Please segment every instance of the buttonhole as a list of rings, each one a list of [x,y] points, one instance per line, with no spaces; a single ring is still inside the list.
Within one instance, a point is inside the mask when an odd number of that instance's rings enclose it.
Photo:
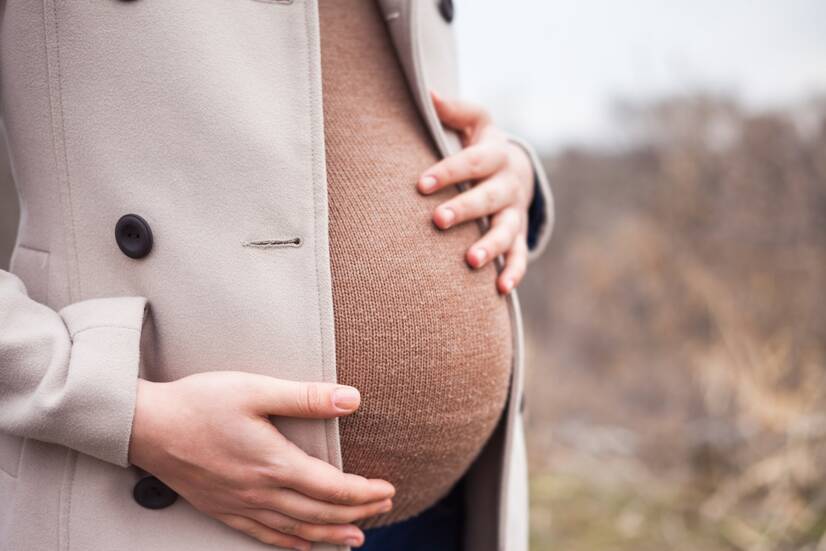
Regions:
[[[286,239],[274,239],[258,240],[242,241],[242,247],[261,248],[272,248],[295,247],[300,247],[302,244],[302,240],[299,236],[294,238]]]

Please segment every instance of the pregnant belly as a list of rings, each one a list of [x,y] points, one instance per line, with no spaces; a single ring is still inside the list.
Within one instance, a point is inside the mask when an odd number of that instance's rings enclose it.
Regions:
[[[441,233],[428,221],[431,206],[418,197],[411,197],[409,212],[400,212],[381,228],[375,219],[369,224],[338,219],[331,226],[331,242],[338,381],[358,388],[363,396],[360,411],[340,421],[343,460],[345,471],[390,481],[397,489],[392,512],[367,521],[366,526],[377,526],[409,518],[437,502],[467,470],[495,428],[506,401],[512,360],[511,327],[505,299],[496,293],[494,268],[472,271],[464,261],[464,252],[480,235],[472,223]]]

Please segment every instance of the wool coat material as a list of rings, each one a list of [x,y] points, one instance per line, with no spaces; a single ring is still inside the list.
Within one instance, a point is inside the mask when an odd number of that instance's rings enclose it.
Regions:
[[[10,272],[0,271],[0,549],[12,551],[273,550],[196,511],[183,500],[159,511],[142,507],[131,496],[139,475],[127,459],[138,377],[167,382],[198,372],[232,369],[296,380],[335,382],[336,374],[328,231],[317,0],[6,0],[0,8],[0,96],[14,178],[20,195],[21,220]],[[522,330],[516,293],[509,297],[515,353],[508,407],[494,434],[467,475],[467,550],[527,550],[527,482],[522,420],[523,364]],[[442,127],[428,98],[431,88],[449,97],[457,95],[453,26],[444,1],[432,0],[380,0],[382,10],[413,95],[439,151],[445,156],[461,148],[457,137]],[[341,467],[337,421],[278,419],[277,428],[309,454]],[[150,225],[155,243],[146,258],[125,256],[114,240],[117,221],[126,213],[138,214]],[[533,159],[544,212],[536,255],[546,241],[552,225],[552,198],[542,169],[529,145],[519,142]],[[316,551],[344,550],[337,546],[315,545]]]

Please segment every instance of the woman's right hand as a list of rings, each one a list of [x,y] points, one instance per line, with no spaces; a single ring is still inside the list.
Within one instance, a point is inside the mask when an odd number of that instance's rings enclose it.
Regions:
[[[189,376],[170,383],[156,383],[140,380],[129,457],[132,464],[154,475],[177,492],[195,508],[267,544],[308,551],[313,541],[360,547],[365,536],[353,522],[390,510],[395,489],[389,482],[343,473],[324,461],[310,456],[284,437],[269,420],[269,415],[308,418],[331,418],[351,414],[359,407],[360,397],[357,389],[336,384],[295,382],[239,372],[210,372]]]

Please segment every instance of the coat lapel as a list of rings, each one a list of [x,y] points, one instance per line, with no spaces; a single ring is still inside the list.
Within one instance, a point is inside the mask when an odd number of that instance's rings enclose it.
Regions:
[[[462,147],[457,134],[441,125],[430,98],[430,89],[446,97],[458,97],[456,50],[451,26],[440,14],[437,3],[432,0],[378,0],[398,56],[415,101],[440,153],[444,156],[457,151]]]

